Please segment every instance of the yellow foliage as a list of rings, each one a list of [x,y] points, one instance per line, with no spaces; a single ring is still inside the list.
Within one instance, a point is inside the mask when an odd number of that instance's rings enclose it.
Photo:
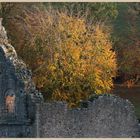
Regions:
[[[38,11],[33,13],[28,11],[24,16],[28,31],[31,35],[29,45],[23,47],[24,51],[28,54],[22,56],[24,59],[33,70],[33,77],[36,84],[39,89],[46,95],[46,99],[57,100],[62,100],[68,102],[70,107],[75,107],[82,100],[87,99],[90,95],[95,94],[101,94],[109,91],[113,85],[112,82],[112,78],[115,77],[116,71],[116,56],[112,50],[112,45],[109,39],[109,34],[103,32],[102,28],[98,26],[92,25],[87,25],[84,18],[78,18],[70,16],[66,14],[53,11]],[[33,55],[29,55],[30,52]]]

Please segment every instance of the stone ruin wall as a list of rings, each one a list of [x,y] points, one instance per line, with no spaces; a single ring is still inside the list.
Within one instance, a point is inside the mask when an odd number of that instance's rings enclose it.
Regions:
[[[1,23],[2,19],[0,17],[0,137],[26,137],[35,136],[35,131],[33,122],[35,119],[35,109],[36,103],[39,103],[43,101],[43,97],[41,93],[37,91],[35,86],[32,80],[32,75],[31,71],[27,69],[26,65],[23,61],[19,59],[14,48],[11,44],[9,44],[7,36],[5,29],[2,25]]]
[[[140,131],[139,131],[137,118],[136,118],[133,105],[129,101],[121,99],[120,97],[114,96],[101,96],[92,102],[88,102],[88,108],[68,109],[66,104],[62,102],[43,103],[39,104],[35,114],[36,118],[35,117],[35,122],[27,124],[0,125],[0,136],[5,137],[27,137],[50,138],[96,138],[100,137],[101,138],[105,137],[114,138],[125,138],[140,137]]]
[[[66,137],[64,138],[70,137],[74,138],[78,137],[82,138],[99,137],[127,137],[125,138],[134,137],[139,137],[139,131],[137,118],[136,118],[133,105],[128,101],[116,96],[107,96],[103,95],[105,96],[99,96],[99,98],[94,100],[93,102],[88,102],[88,107],[86,108],[71,109],[67,109],[67,105],[63,103],[59,102],[49,103],[45,103],[41,104],[39,109],[38,111],[39,115],[38,126],[39,133],[39,137]]]

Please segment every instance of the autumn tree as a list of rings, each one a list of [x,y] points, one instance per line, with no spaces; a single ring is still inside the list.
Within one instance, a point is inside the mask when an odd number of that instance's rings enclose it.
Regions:
[[[51,3],[52,2],[48,3],[44,3],[45,6],[48,10],[51,7],[53,7],[53,9],[58,10],[60,12],[67,12],[68,15],[79,17],[77,16],[83,16],[87,18],[85,20],[89,22],[101,24],[102,23],[109,23],[117,17],[118,13],[117,8],[117,4],[115,3],[111,3],[101,2],[103,3],[97,2],[92,2],[94,3],[86,2],[74,2],[64,3],[60,2],[56,3]]]
[[[110,36],[102,26],[88,23],[86,17],[82,16],[77,17],[73,15],[68,14],[67,12],[55,10],[51,8],[47,10],[43,10],[36,6],[29,8],[25,7],[21,4],[23,10],[18,13],[13,19],[12,17],[11,23],[7,24],[12,37],[14,38],[13,43],[16,44],[15,46],[18,53],[26,63],[32,70],[33,74],[33,78],[37,86],[37,88],[43,92],[46,100],[60,100],[67,101],[70,107],[75,106],[82,100],[88,99],[89,96],[95,94],[100,94],[105,93],[109,91],[113,85],[112,80],[116,73],[116,58],[115,54],[112,50],[112,44],[110,40]],[[20,39],[18,38],[20,33]]]
[[[128,85],[131,81],[133,85],[134,84],[138,82],[140,73],[139,74],[140,64],[140,40],[139,42],[140,36],[140,31],[139,24],[140,26],[139,16],[140,18],[139,11],[139,4],[137,3],[128,3],[122,4],[122,3],[118,5],[119,13],[119,15],[114,23],[114,35],[116,36],[117,40],[114,46],[114,48],[117,54],[119,74],[120,75],[123,77],[123,82],[128,83]]]

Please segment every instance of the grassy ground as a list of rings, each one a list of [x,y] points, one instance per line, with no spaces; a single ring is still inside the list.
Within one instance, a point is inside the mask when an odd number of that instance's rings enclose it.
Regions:
[[[139,86],[135,86],[131,88],[127,88],[126,86],[119,85],[115,85],[115,87],[113,91],[113,94],[119,95],[121,97],[125,99],[127,99],[131,101],[135,107],[135,111],[138,118],[139,120],[140,118],[140,84]]]

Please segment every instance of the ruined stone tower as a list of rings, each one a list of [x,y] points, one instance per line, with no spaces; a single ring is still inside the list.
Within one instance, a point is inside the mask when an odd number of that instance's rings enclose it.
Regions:
[[[36,103],[40,103],[43,99],[42,94],[38,92],[35,88],[33,81],[32,83],[31,71],[28,70],[25,64],[22,60],[18,59],[16,52],[13,46],[8,43],[7,35],[5,30],[3,26],[2,25],[2,19],[0,19],[0,125],[6,125],[10,124],[14,125],[18,124],[21,125],[30,123],[34,118],[35,114],[34,110],[35,108]],[[4,129],[0,131],[0,136],[6,136],[7,135],[11,136],[15,136],[19,134],[11,131],[7,132]],[[18,131],[20,134],[23,132],[19,132],[20,130]]]

